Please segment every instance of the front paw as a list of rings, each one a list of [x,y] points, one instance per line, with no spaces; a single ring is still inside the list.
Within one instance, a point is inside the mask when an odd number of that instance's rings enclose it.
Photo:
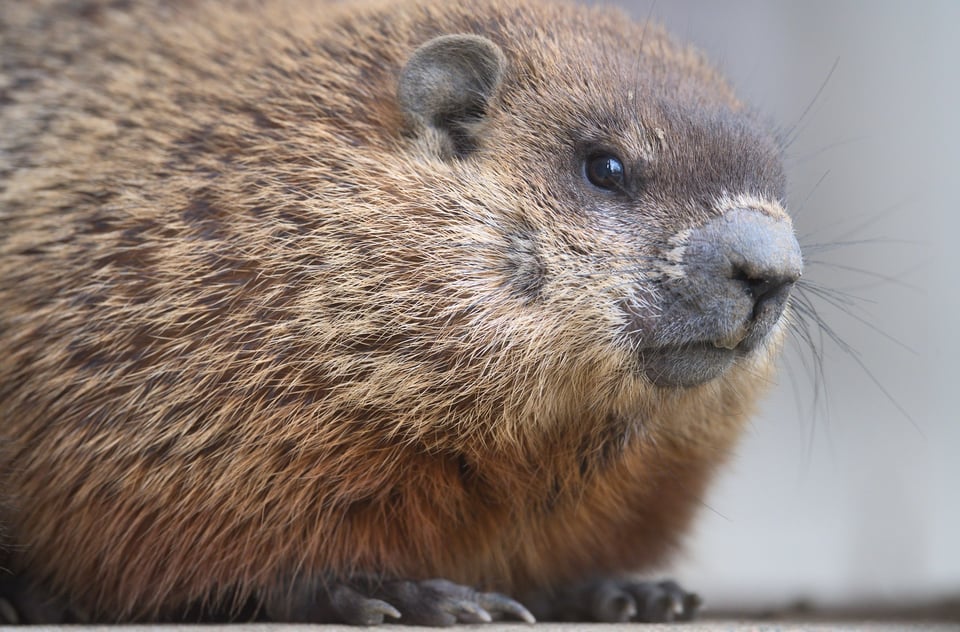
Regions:
[[[695,617],[702,604],[702,600],[697,594],[686,591],[673,581],[643,581],[615,578],[580,583],[562,588],[547,595],[541,595],[531,601],[538,618],[545,619],[602,622],[608,623],[629,622],[658,622],[689,621]]]
[[[53,597],[41,588],[31,586],[26,582],[14,577],[0,582],[0,625],[55,625],[87,622],[88,618],[81,610],[72,608],[61,600]]]
[[[420,581],[385,582],[378,592],[388,602],[395,605],[402,613],[401,622],[420,625],[447,626],[457,623],[484,623],[506,617],[512,617],[530,623],[535,621],[534,617],[522,604],[502,594],[490,592],[479,592],[467,587],[442,579]]]
[[[597,621],[606,622],[623,622],[627,621],[656,622],[689,621],[693,619],[702,605],[702,599],[695,593],[688,592],[671,580],[658,582],[625,580],[607,580],[595,584],[590,591],[590,603],[592,618]]]
[[[284,591],[282,599],[274,598],[265,600],[266,615],[273,621],[322,622],[339,622],[357,625],[380,625],[389,618],[405,624],[436,626],[449,626],[458,623],[483,623],[510,616],[533,624],[534,618],[526,608],[518,602],[498,593],[479,592],[467,587],[442,579],[416,581],[383,581],[355,580],[348,582],[336,582],[319,586],[314,584],[297,586],[294,591]]]

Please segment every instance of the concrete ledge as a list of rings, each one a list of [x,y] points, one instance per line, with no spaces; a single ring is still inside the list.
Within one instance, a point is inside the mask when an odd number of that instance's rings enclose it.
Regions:
[[[520,623],[456,626],[448,629],[458,632],[571,632],[583,630],[589,632],[816,632],[824,631],[867,632],[956,632],[960,627],[959,623],[886,622],[864,621],[771,622],[710,620],[678,624],[610,624],[542,623],[532,626]],[[144,632],[153,631],[170,632],[174,630],[178,632],[356,632],[361,628],[338,625],[244,624],[240,625],[96,626],[56,626],[0,627],[5,632]],[[396,632],[432,631],[437,632],[437,628],[390,625],[379,628]]]

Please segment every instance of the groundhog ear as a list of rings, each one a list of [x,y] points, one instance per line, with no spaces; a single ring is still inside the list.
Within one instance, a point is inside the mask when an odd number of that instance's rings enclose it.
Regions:
[[[506,62],[500,47],[486,38],[477,35],[457,34],[437,37],[425,43],[413,53],[400,74],[398,96],[400,104],[408,116],[445,134],[451,142],[455,154],[462,155],[469,153],[475,144],[474,131],[469,124],[481,120],[485,114],[488,101],[500,83]]]

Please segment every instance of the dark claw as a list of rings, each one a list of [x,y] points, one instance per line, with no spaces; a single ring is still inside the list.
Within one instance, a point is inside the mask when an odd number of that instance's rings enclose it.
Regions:
[[[679,605],[676,611],[675,621],[690,621],[695,618],[703,604],[703,599],[696,593],[686,591],[678,584],[670,579],[659,584],[673,594],[679,599]]]
[[[499,619],[506,615],[511,616],[527,623],[533,624],[537,621],[527,608],[517,601],[499,593],[477,593],[477,602],[485,609],[492,614],[495,619]]]
[[[0,600],[0,625],[28,624],[28,625],[76,623],[85,623],[88,619],[82,611],[73,610],[56,598],[50,596],[44,589],[29,587],[13,578],[4,583]]]
[[[627,583],[625,587],[634,597],[638,605],[638,611],[637,620],[647,622],[670,622],[679,620],[686,621],[693,619],[702,602],[701,598],[694,593],[687,592],[675,582],[671,581],[661,582],[635,582]]]
[[[478,604],[470,601],[454,599],[444,606],[449,613],[455,616],[458,622],[465,623],[488,623],[492,621],[492,615]]]
[[[397,605],[404,614],[404,622],[435,626],[448,626],[457,623],[485,623],[493,620],[494,616],[511,615],[528,622],[534,622],[533,617],[525,607],[508,597],[495,593],[479,593],[467,587],[443,579],[434,579],[418,582],[392,582],[384,584],[381,589],[386,598]]]
[[[444,617],[444,621],[451,621],[443,625],[452,625],[457,622],[466,623],[484,623],[492,621],[492,617],[475,599],[476,593],[468,588],[443,579],[424,580],[413,585],[417,586],[416,609],[422,609],[439,613],[444,613],[450,617]],[[425,614],[429,617],[429,613],[422,613],[418,618]]]
[[[702,603],[701,597],[686,591],[673,581],[651,582],[620,579],[603,579],[563,587],[547,593],[533,594],[526,597],[541,619],[560,621],[588,621],[608,623],[621,623],[630,621],[655,622],[688,621],[694,619]]]
[[[279,622],[308,622],[319,623],[342,622],[354,625],[370,626],[383,624],[386,618],[399,619],[400,623],[440,627],[463,623],[487,623],[507,615],[532,623],[535,619],[523,605],[499,593],[479,593],[470,588],[442,579],[418,581],[385,581],[367,578],[355,578],[346,583],[328,582],[305,582],[293,585],[288,589],[264,596],[264,611],[269,619]]]
[[[400,620],[402,614],[389,603],[378,599],[367,598],[346,586],[340,585],[331,591],[330,601],[333,609],[345,623],[368,626],[383,624],[385,616]]]
[[[19,623],[19,617],[17,611],[9,601],[3,598],[0,598],[0,625],[15,625]]]
[[[703,599],[696,593],[687,593],[683,600],[683,610],[681,614],[677,616],[677,621],[691,621],[696,618],[697,615],[703,604]]]
[[[630,594],[623,590],[617,581],[606,581],[596,585],[590,605],[590,609],[593,619],[597,621],[612,623],[627,622],[633,619],[637,613],[637,608],[635,600]]]
[[[644,622],[672,622],[675,618],[677,603],[671,596],[654,589],[649,592],[644,600],[641,604],[637,619]]]

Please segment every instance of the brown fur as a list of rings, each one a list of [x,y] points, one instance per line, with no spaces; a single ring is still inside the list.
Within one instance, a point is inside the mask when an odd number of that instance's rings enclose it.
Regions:
[[[165,8],[127,7],[121,2],[7,2],[0,9],[0,302],[0,488],[18,569],[89,611],[113,619],[159,617],[195,600],[265,592],[297,576],[347,576],[354,571],[413,579],[437,576],[498,590],[525,592],[589,575],[651,568],[672,551],[698,504],[710,474],[726,456],[768,375],[776,345],[771,343],[711,383],[688,389],[655,388],[637,373],[618,306],[625,290],[625,261],[663,262],[670,237],[705,217],[689,174],[677,173],[631,224],[590,216],[566,164],[571,128],[612,135],[631,155],[711,153],[711,140],[662,115],[662,102],[746,116],[725,82],[696,53],[672,43],[657,26],[632,24],[615,12],[527,2],[404,3],[338,9],[309,3],[162,3]],[[481,33],[501,45],[509,66],[479,134],[483,144],[465,160],[447,160],[431,132],[413,128],[396,104],[396,76],[415,47],[442,33]],[[774,142],[747,125],[743,144],[773,148]]]

